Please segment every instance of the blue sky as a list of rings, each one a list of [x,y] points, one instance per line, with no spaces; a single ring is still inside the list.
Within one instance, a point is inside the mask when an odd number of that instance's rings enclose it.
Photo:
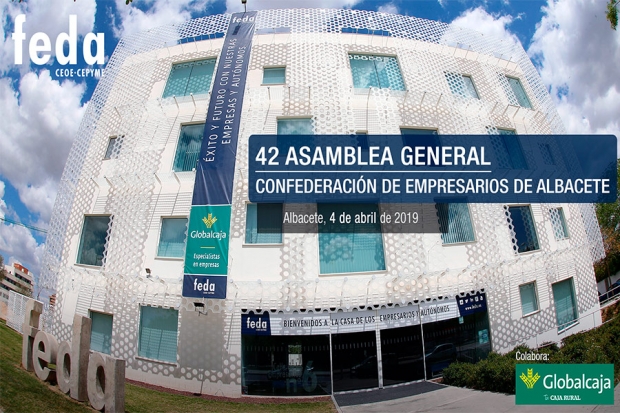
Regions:
[[[62,67],[52,58],[48,64],[40,66],[28,62],[28,39],[36,32],[47,33],[53,48],[58,33],[69,32],[69,15],[77,15],[78,50],[76,68],[87,67],[82,57],[82,37],[91,32],[105,34],[105,62],[112,53],[120,37],[161,25],[181,22],[194,17],[242,10],[241,0],[136,0],[128,7],[123,0],[25,0],[21,3],[5,1],[2,7],[3,38],[0,47],[0,111],[3,121],[0,126],[0,251],[6,262],[18,261],[38,274],[43,256],[45,233],[14,224],[10,220],[46,231],[63,168],[83,114],[96,85],[95,77],[58,77],[55,70]],[[617,65],[620,60],[620,31],[613,31],[605,19],[605,0],[397,0],[387,1],[365,0],[248,0],[248,9],[307,7],[352,8],[415,16],[463,26],[512,41],[518,39],[533,60],[556,105],[569,133],[610,133],[620,137],[620,77]],[[12,39],[15,17],[20,14],[26,14],[23,65],[15,65],[15,43]]]

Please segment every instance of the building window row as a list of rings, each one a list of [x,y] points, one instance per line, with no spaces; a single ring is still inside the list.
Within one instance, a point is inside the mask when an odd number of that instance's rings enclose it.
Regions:
[[[138,356],[154,360],[172,363],[177,363],[179,320],[179,312],[175,309],[156,307],[141,305],[140,312],[138,342]],[[555,305],[556,319],[559,333],[578,323],[579,320],[573,278],[570,278],[551,284],[551,288]],[[113,334],[113,315],[90,310],[89,315],[92,322],[92,328],[90,346],[91,350],[107,354],[111,354]],[[519,286],[522,311],[524,317],[537,313],[539,309],[537,283],[533,281]],[[349,266],[353,264],[349,260],[342,260],[334,265]],[[369,252],[359,249],[358,254],[364,254]]]
[[[379,271],[385,270],[381,223],[347,224],[356,228],[342,228],[342,224],[327,221],[325,225],[319,228],[320,269],[322,274]],[[245,244],[282,244],[283,204],[256,204],[248,203],[246,209],[246,221]],[[436,203],[436,211],[443,245],[458,244],[476,241],[474,226],[468,204],[463,202]],[[78,252],[77,264],[96,266],[103,265],[109,229],[112,221],[109,215],[103,216],[85,216]],[[540,247],[532,213],[529,205],[509,206],[506,210],[507,221],[513,237],[513,248],[517,254],[538,251]],[[161,219],[161,226],[157,251],[157,258],[183,258],[185,249],[188,221],[187,217],[166,217]],[[317,204],[318,212],[324,216],[339,215],[351,209],[355,209],[354,213],[379,214],[378,204]],[[556,207],[549,210],[556,240],[568,239],[568,230],[562,207]],[[259,232],[259,212],[261,219]]]
[[[486,127],[487,134],[491,135],[491,141],[498,160],[498,166],[503,169],[528,169],[528,164],[517,134],[514,130],[498,128]],[[183,172],[195,170],[201,149],[205,125],[203,123],[181,125],[172,168],[176,172]],[[277,119],[277,135],[314,135],[313,119],[305,116],[300,118],[289,118]],[[411,135],[426,136],[428,141],[423,142],[428,145],[441,145],[437,129],[429,128],[417,128],[403,127],[399,129],[403,136]],[[540,152],[545,164],[555,164],[553,160],[549,145],[545,144],[540,146]],[[111,146],[120,144],[112,143],[117,141],[117,137],[111,137],[108,152]],[[355,134],[367,134],[367,131],[359,131]],[[106,154],[107,160],[113,155]]]
[[[178,310],[147,306],[140,306],[140,312],[138,346],[138,356],[155,360],[176,363],[177,355]],[[102,353],[111,354],[113,327],[113,315],[90,310],[89,314],[91,321],[91,332],[90,349]]]
[[[382,88],[405,92],[406,88],[397,56],[350,53],[348,55],[354,89]],[[215,67],[216,59],[212,58],[196,61],[173,64],[163,93],[162,98],[187,96],[208,93],[211,83]],[[444,76],[453,95],[466,98],[479,99],[479,95],[472,76],[464,74],[447,72]],[[511,104],[531,109],[532,105],[519,78],[502,75],[505,79],[510,90],[508,98]],[[262,85],[271,85],[286,84],[286,66],[264,66]]]
[[[556,320],[558,328],[560,332],[578,323],[579,316],[575,292],[573,277],[551,284],[556,313]],[[519,291],[521,303],[522,316],[526,317],[538,312],[540,310],[539,305],[537,283],[534,281],[523,284],[519,286]]]
[[[212,58],[196,61],[173,64],[163,93],[162,98],[166,98],[175,96],[179,97],[192,95],[205,94],[209,92],[213,74],[215,67],[216,59]]]

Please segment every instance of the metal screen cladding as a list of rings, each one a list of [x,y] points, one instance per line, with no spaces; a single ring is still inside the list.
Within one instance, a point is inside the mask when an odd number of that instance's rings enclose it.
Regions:
[[[536,335],[546,331],[558,339],[553,284],[573,276],[574,306],[582,316],[599,308],[592,263],[603,257],[603,245],[592,204],[532,204],[530,209],[540,248],[529,253],[515,253],[520,241],[502,204],[469,204],[469,211],[476,238],[473,242],[445,245],[440,234],[382,234],[383,263],[377,271],[322,276],[318,234],[282,234],[281,245],[245,245],[248,192],[248,138],[254,134],[277,134],[279,119],[304,119],[305,133],[345,135],[359,133],[400,135],[400,128],[436,130],[441,134],[480,134],[511,130],[519,134],[563,134],[564,126],[538,73],[522,47],[466,29],[414,17],[355,10],[290,9],[256,11],[247,81],[238,93],[243,95],[236,151],[230,154],[225,187],[230,197],[214,205],[226,205],[228,212],[211,211],[211,229],[201,220],[209,214],[200,215],[196,224],[206,233],[228,222],[226,299],[182,297],[184,266],[182,260],[157,257],[162,218],[190,216],[196,171],[174,171],[174,159],[182,126],[205,122],[210,100],[218,95],[214,76],[208,92],[162,98],[174,65],[221,58],[232,15],[212,15],[123,37],[110,59],[85,112],[63,173],[48,231],[39,286],[57,293],[56,305],[49,310],[50,330],[60,341],[71,340],[73,314],[87,315],[90,310],[114,315],[110,354],[127,360],[127,378],[160,380],[171,388],[238,397],[242,386],[241,309],[272,309],[283,312],[315,308],[329,314],[443,297],[454,297],[464,291],[486,291],[489,304],[489,331],[494,351],[507,351],[519,343],[536,344]],[[155,362],[139,355],[141,309],[145,306],[178,311],[177,345],[174,362]],[[380,87],[356,88],[350,63],[352,55],[391,57],[397,61],[404,88]],[[105,258],[99,267],[75,265],[85,216],[114,217],[106,232]],[[523,319],[519,286],[536,280],[540,312]],[[464,98],[452,91],[445,73],[470,75],[480,99]],[[556,241],[549,209],[562,207],[570,237]],[[262,86],[264,67],[286,67],[286,84]],[[507,78],[519,79],[532,108],[520,106]],[[549,147],[546,159],[575,164],[554,147]],[[121,139],[108,160],[103,161],[112,135]],[[381,255],[376,252],[369,256],[379,264]],[[210,290],[211,277],[200,284]],[[526,164],[534,153],[522,153]]]

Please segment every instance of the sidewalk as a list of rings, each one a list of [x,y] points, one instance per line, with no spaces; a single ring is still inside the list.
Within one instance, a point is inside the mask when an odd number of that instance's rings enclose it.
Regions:
[[[593,405],[577,406],[555,405],[537,405],[515,406],[515,395],[506,395],[448,386],[438,385],[440,388],[411,396],[372,403],[351,405],[337,407],[341,413],[379,413],[450,412],[478,413],[513,412],[540,412],[549,413],[588,412],[605,413],[620,412],[620,385],[615,388],[614,397],[615,405]],[[375,390],[389,393],[391,389]]]

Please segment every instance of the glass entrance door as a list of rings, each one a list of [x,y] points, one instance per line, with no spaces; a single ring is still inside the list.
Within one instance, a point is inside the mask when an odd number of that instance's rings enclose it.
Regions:
[[[390,329],[381,331],[381,343],[383,382],[384,386],[424,379],[424,368],[422,338],[420,325]]]
[[[369,332],[348,333],[340,334],[332,334],[332,357],[333,379],[333,388],[334,392],[369,388],[378,387],[378,374],[376,340],[375,331]]]

